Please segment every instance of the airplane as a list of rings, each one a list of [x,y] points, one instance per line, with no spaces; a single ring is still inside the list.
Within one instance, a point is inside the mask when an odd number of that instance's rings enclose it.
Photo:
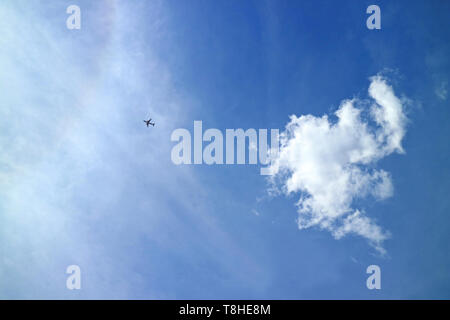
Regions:
[[[152,121],[151,117],[149,120],[143,120],[146,124],[148,128],[149,126],[150,125],[155,126],[155,123],[151,123],[151,119]]]

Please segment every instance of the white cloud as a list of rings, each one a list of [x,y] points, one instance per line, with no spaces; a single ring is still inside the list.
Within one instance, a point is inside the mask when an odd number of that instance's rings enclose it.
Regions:
[[[352,233],[365,237],[379,252],[385,253],[381,243],[389,237],[389,233],[383,230],[360,209],[354,208],[354,200],[370,196],[380,201],[393,195],[393,188],[390,174],[382,169],[375,169],[373,165],[380,159],[394,152],[404,153],[401,142],[405,132],[406,119],[401,100],[395,95],[393,90],[381,76],[371,77],[369,92],[370,99],[363,101],[356,99],[343,101],[335,114],[338,121],[332,121],[327,115],[316,117],[311,115],[291,116],[285,130],[281,135],[281,148],[278,156],[273,162],[271,168],[273,175],[270,179],[274,185],[286,193],[300,193],[300,198],[297,203],[298,209],[298,227],[302,229],[316,226],[331,232],[336,239]],[[367,101],[371,105],[370,112],[366,112]]]
[[[446,100],[447,98],[448,91],[447,88],[447,81],[442,81],[439,86],[435,89],[435,94],[442,100]]]

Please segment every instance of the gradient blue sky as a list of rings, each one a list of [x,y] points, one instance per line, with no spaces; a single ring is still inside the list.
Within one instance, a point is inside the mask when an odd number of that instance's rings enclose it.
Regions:
[[[207,299],[336,299],[450,298],[450,196],[449,101],[450,1],[105,1],[5,1],[0,6],[0,298],[66,298]],[[399,97],[408,97],[407,114],[409,120],[403,144],[406,154],[384,157],[377,166],[391,173],[395,195],[383,201],[364,200],[359,205],[393,236],[383,244],[388,253],[381,257],[363,238],[349,235],[337,241],[326,231],[314,228],[303,230],[297,228],[296,196],[267,197],[268,181],[259,174],[259,166],[175,166],[170,159],[172,130],[183,127],[192,130],[193,120],[202,120],[204,128],[284,128],[291,114],[320,116],[334,112],[343,99],[366,96],[370,77],[380,72],[386,74]],[[66,266],[77,263],[82,269],[82,291],[66,290]],[[367,290],[365,269],[373,263],[382,267],[382,290]],[[82,30],[66,29],[66,7],[72,4],[81,6]],[[366,8],[372,3],[381,7],[382,30],[366,29]],[[141,120],[151,115],[157,127],[146,129]]]

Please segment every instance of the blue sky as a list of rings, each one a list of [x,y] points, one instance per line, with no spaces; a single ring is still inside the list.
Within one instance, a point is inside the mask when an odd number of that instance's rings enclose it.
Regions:
[[[29,298],[236,299],[345,299],[450,298],[449,211],[450,152],[449,97],[450,53],[449,2],[441,1],[289,1],[98,1],[3,1],[0,7],[0,153],[0,298]],[[256,165],[175,166],[170,159],[172,131],[177,128],[193,129],[193,120],[202,120],[204,128],[276,128],[283,130],[292,115],[329,115],[330,121],[336,121],[334,113],[345,99],[366,99],[371,77],[381,73],[402,101],[408,121],[402,143],[405,154],[391,153],[368,167],[389,171],[394,194],[382,200],[365,197],[352,203],[392,236],[382,243],[387,254],[382,255],[363,237],[349,234],[339,239],[317,226],[300,230],[296,222],[299,193],[269,197],[269,184]],[[67,290],[65,269],[74,263],[82,269],[82,290]],[[382,290],[366,289],[366,267],[373,264],[381,266]],[[366,8],[373,3],[381,7],[381,30],[366,29]],[[81,30],[66,29],[66,8],[72,4],[81,6]],[[156,122],[156,127],[147,129],[141,121],[150,115]]]

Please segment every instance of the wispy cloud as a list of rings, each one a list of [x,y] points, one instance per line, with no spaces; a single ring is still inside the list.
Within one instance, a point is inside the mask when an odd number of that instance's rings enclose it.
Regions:
[[[298,227],[302,229],[316,226],[331,232],[336,239],[352,233],[365,237],[381,253],[385,252],[382,243],[389,237],[389,233],[376,224],[361,208],[355,208],[354,201],[359,198],[372,197],[379,200],[388,198],[394,194],[390,174],[382,169],[375,169],[374,164],[380,159],[394,152],[404,153],[401,143],[405,133],[406,118],[402,102],[395,94],[392,88],[382,76],[374,76],[371,80],[368,92],[370,98],[366,100],[353,99],[343,101],[335,114],[338,120],[334,121],[326,115],[319,117],[311,115],[291,116],[285,130],[281,135],[281,146],[280,153],[271,166],[272,173],[271,182],[280,190],[287,194],[300,192],[300,197],[297,203],[298,209]]]
[[[161,161],[170,149],[170,143],[164,143],[171,129],[162,125],[150,136],[148,131],[140,130],[142,118],[150,114],[162,122],[169,117],[177,119],[178,100],[170,81],[170,74],[165,65],[152,55],[152,36],[143,42],[133,37],[136,27],[127,17],[126,5],[117,8],[111,3],[96,4],[101,8],[82,5],[83,23],[81,31],[65,30],[65,5],[57,6],[33,3],[18,2],[8,3],[0,9],[0,22],[4,35],[1,39],[0,67],[4,71],[0,77],[0,125],[3,129],[0,139],[0,250],[3,254],[0,260],[0,298],[43,298],[100,297],[121,298],[140,295],[135,290],[136,284],[142,283],[141,275],[130,268],[131,260],[137,260],[128,249],[127,259],[119,259],[126,242],[115,237],[126,230],[128,243],[136,242],[134,234],[151,233],[150,225],[156,225],[160,216],[144,214],[157,203],[161,214],[170,210],[164,198],[144,189],[140,190],[143,201],[132,205],[124,190],[140,183],[145,177],[136,182],[137,172],[153,172],[152,179],[158,183],[161,189],[175,189],[164,174],[155,174],[169,171],[170,163]],[[79,264],[88,281],[82,280],[83,291],[77,295],[65,289],[65,269],[70,264]],[[112,22],[106,29],[116,32],[102,32],[101,21],[89,21],[89,15],[109,16]],[[164,294],[148,289],[144,296],[149,298]],[[132,52],[122,45],[125,39],[127,44],[136,48]],[[194,183],[190,177],[179,177],[187,183]],[[89,22],[99,24],[93,33]],[[133,210],[133,219],[122,213]],[[122,173],[125,166],[130,175]],[[127,280],[111,281],[114,277]],[[145,34],[154,31],[150,26]]]
[[[142,1],[131,4],[117,1],[80,2],[83,17],[81,30],[71,31],[65,28],[65,6],[38,2],[16,1],[0,6],[0,26],[4,35],[0,38],[0,126],[2,130],[0,145],[0,298],[172,298],[180,296],[177,277],[167,286],[178,268],[197,270],[207,262],[221,267],[208,273],[208,278],[221,277],[223,271],[239,282],[246,280],[250,269],[253,273],[259,268],[228,233],[219,226],[204,201],[209,197],[204,185],[197,180],[193,169],[175,168],[170,159],[170,132],[185,120],[191,106],[173,83],[174,71],[156,53],[163,33],[170,29],[163,21],[168,14],[163,3]],[[79,293],[65,289],[66,267],[71,264],[80,265],[82,273],[82,289]],[[157,121],[157,130],[147,130],[141,121],[149,115]],[[236,257],[246,265],[243,269],[233,262]]]
[[[126,178],[118,175],[125,162],[130,170],[138,170],[149,163],[151,167],[164,166],[151,158],[145,164],[130,160],[130,153],[148,157],[150,151],[142,151],[142,147],[150,138],[152,145],[160,147],[153,154],[164,155],[163,139],[168,133],[152,138],[134,129],[148,109],[146,95],[152,95],[155,105],[175,105],[170,82],[165,67],[148,53],[145,65],[160,76],[145,76],[131,73],[142,68],[144,58],[139,59],[129,54],[119,43],[126,37],[129,44],[140,48],[129,34],[134,31],[120,11],[112,18],[117,31],[113,34],[102,31],[101,22],[93,33],[89,27],[76,31],[65,30],[65,5],[18,2],[7,3],[0,8],[0,26],[5,33],[1,39],[0,66],[3,71],[0,77],[0,125],[2,132],[0,139],[0,232],[0,298],[90,298],[97,297],[124,298],[136,293],[130,287],[142,282],[141,275],[130,269],[129,259],[118,259],[123,241],[119,242],[115,236],[130,219],[119,215],[118,199],[123,199]],[[65,269],[70,264],[80,264],[83,276],[83,290],[78,295],[65,289]],[[115,15],[112,3],[103,2],[99,12],[97,7],[82,6],[84,12],[100,16]],[[132,75],[133,80],[148,83],[148,87],[138,87],[119,73],[117,69]],[[151,110],[162,119],[169,116],[166,112]],[[131,105],[129,99],[131,95],[143,103]],[[146,291],[146,297],[156,297],[155,291]],[[89,22],[87,13],[82,22]],[[111,281],[114,277],[127,280]],[[164,179],[155,174],[154,179]]]
[[[442,100],[446,100],[447,98],[448,93],[447,86],[447,81],[442,81],[438,87],[436,87],[435,92],[436,95]]]

